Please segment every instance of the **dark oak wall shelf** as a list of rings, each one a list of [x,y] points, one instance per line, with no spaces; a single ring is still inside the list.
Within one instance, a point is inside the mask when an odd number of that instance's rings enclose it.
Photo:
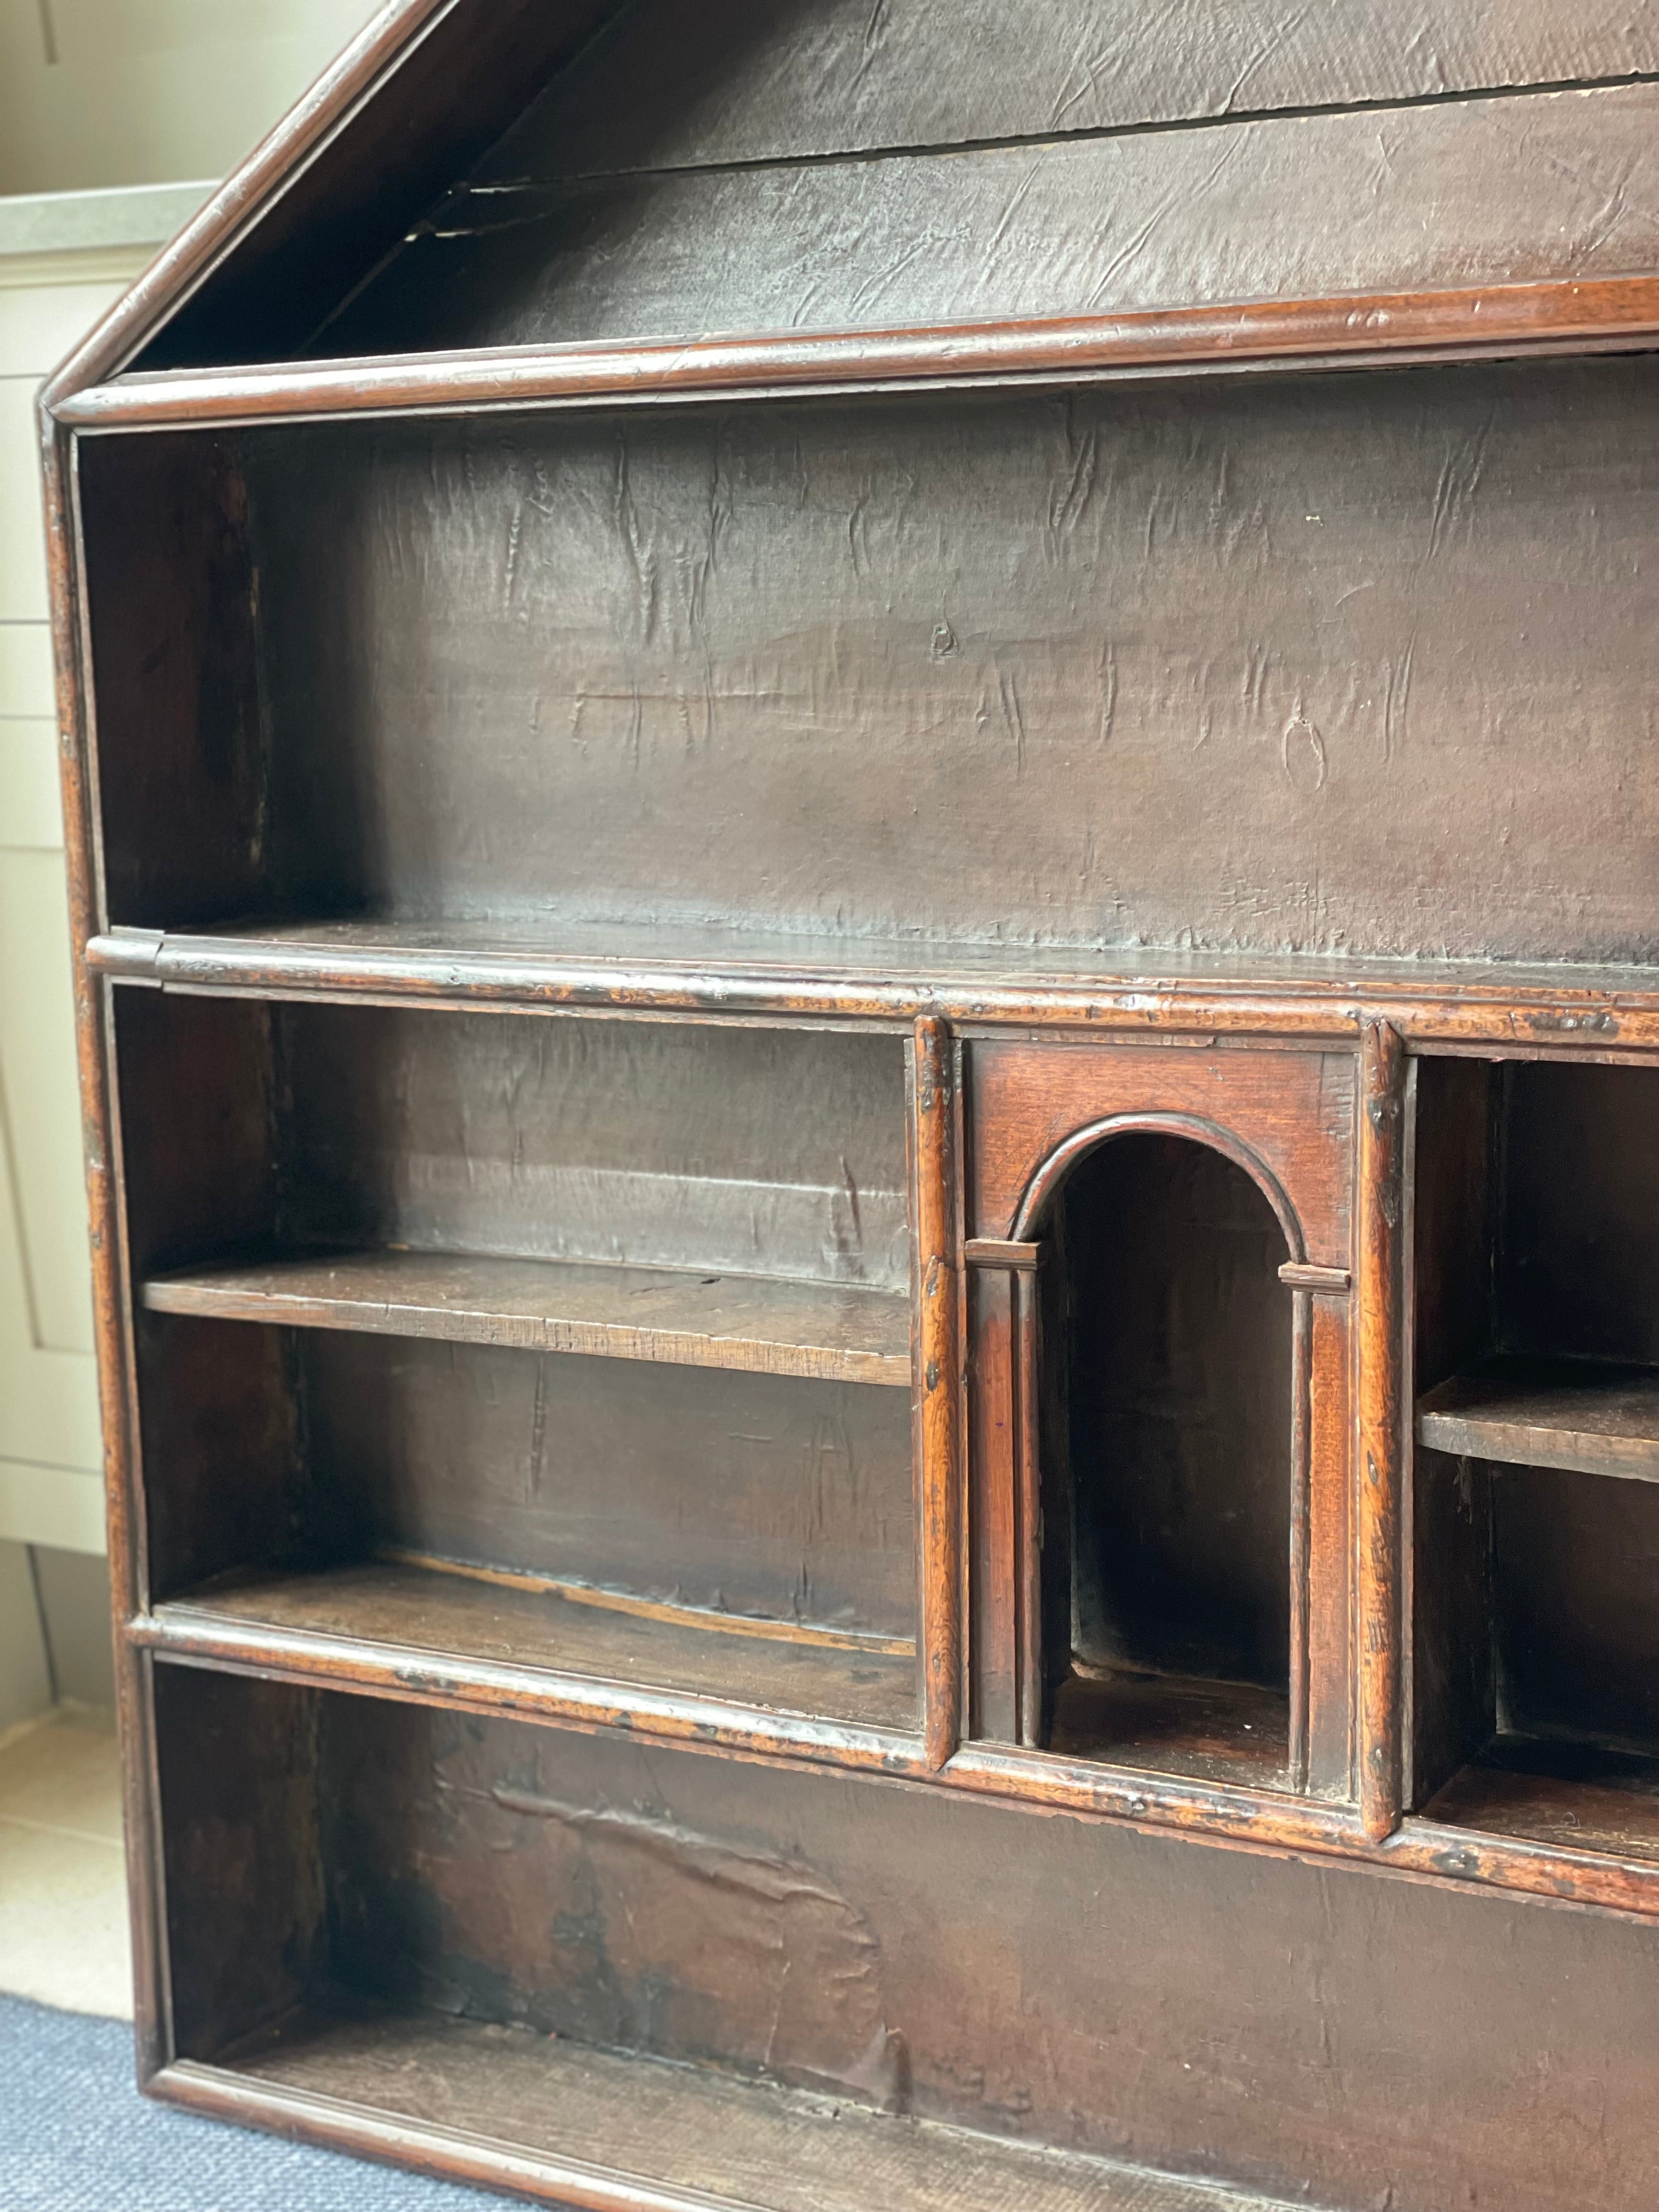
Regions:
[[[47,387],[42,414],[128,1808],[141,2081],[168,2100],[595,2212],[1253,2206],[1652,2212],[1653,1934],[1659,1903],[1659,805],[1640,758],[1659,691],[1659,15],[1611,0],[1420,0],[1386,25],[1373,2],[1006,0],[396,0]]]
[[[910,1388],[908,1300],[898,1294],[853,1286],[468,1255],[384,1251],[289,1258],[264,1264],[227,1266],[153,1279],[143,1285],[143,1304],[155,1312],[288,1327],[325,1328]]]

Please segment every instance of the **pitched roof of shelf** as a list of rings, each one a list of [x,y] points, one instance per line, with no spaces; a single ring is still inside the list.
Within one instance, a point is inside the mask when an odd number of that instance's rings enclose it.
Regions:
[[[694,59],[663,34],[669,0],[393,0],[167,250],[49,387],[48,406],[76,426],[426,407],[1101,374],[1641,346],[1658,337],[1659,28],[1595,6],[1567,33],[1551,0],[1526,0],[1475,21],[1460,0],[1425,0],[1419,36],[1376,41],[1358,0],[1314,13],[1284,2],[1265,41],[1260,9],[1206,10],[1201,39],[1132,15],[1108,43],[1090,0],[1041,0],[1040,22],[994,0],[968,0],[969,31],[921,0],[829,0],[798,13],[721,0],[703,13]],[[1623,166],[1618,221],[1565,157],[1592,137]]]

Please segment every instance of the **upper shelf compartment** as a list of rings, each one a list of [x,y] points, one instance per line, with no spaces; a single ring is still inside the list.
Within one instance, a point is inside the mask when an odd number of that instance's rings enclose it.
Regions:
[[[1091,0],[940,9],[920,0],[830,0],[800,9],[730,0],[700,12],[698,53],[688,70],[672,0],[551,8],[464,0],[426,46],[451,45],[459,118],[425,125],[424,161],[412,174],[405,133],[373,126],[376,111],[431,96],[434,56],[403,62],[323,156],[332,192],[326,252],[301,265],[293,240],[314,183],[308,174],[267,207],[244,185],[221,218],[237,225],[231,249],[137,353],[141,373],[270,361],[781,332],[862,332],[1424,292],[1633,274],[1656,266],[1656,87],[1659,33],[1611,6],[1590,5],[1566,25],[1550,0],[1523,0],[1498,11],[1467,0],[1423,0],[1386,40],[1357,5],[1215,8],[1200,0],[1103,19]],[[467,17],[478,43],[517,39],[512,113],[468,101]]]
[[[993,944],[1006,970],[1057,949],[1409,959],[1646,964],[1658,957],[1659,808],[1628,763],[1659,680],[1659,452],[1641,431],[1659,398],[1659,362],[1633,357],[1085,391],[800,398],[750,407],[382,419],[89,438],[78,460],[88,572],[107,921],[185,934],[245,918],[422,929],[439,949],[628,928],[635,959],[704,929],[764,960],[829,938],[846,965],[884,945],[926,977],[931,950]]]

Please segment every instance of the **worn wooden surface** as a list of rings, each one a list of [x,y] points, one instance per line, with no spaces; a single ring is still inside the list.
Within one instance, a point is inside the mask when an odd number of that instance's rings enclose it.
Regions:
[[[916,1023],[911,1053],[910,1151],[915,1192],[913,1206],[915,1392],[913,1424],[922,1690],[929,1765],[941,1767],[957,1747],[961,1729],[962,1577],[961,1545],[963,1480],[961,1416],[963,1387],[958,1273],[960,1145],[958,1048],[947,1024],[933,1017]]]
[[[908,1401],[897,1393],[775,1375],[725,1375],[692,1369],[319,1333],[302,1342],[311,1484],[342,1499],[369,1541],[474,1563],[576,1578],[684,1604],[906,1635],[915,1629],[915,1553]]]
[[[1648,2212],[1654,1926],[1654,1486],[1411,1449],[1411,1401],[1494,1349],[1655,1363],[1651,1071],[1593,1064],[1659,1048],[1652,807],[1641,763],[1654,684],[1652,362],[1472,359],[1652,344],[1659,55],[1651,10],[1416,0],[1409,14],[1176,0],[1164,11],[719,0],[692,39],[641,4],[537,105],[598,9],[410,0],[383,19],[53,387],[46,437],[76,941],[106,1395],[145,2065],[177,2097],[618,2211],[678,2202],[663,2157],[745,2159],[742,2201],[812,2195],[812,2160],[716,2120],[806,2084],[895,2130],[946,2120],[1061,2154],[1118,2154],[1396,2212]],[[1307,1579],[1306,1705],[1255,1685],[1076,1671],[1034,1729],[1030,1594],[1061,1620],[1087,1516],[1053,1506],[1054,1437],[1089,1410],[1086,1389],[1009,1389],[1022,1455],[1043,1457],[1042,1575],[1031,1577],[1029,1481],[981,1552],[987,1383],[1085,1325],[1046,1276],[975,1274],[963,1553],[962,1241],[1024,1242],[1060,1174],[1115,1115],[1208,1143],[1258,1182],[1294,1269],[1291,1500],[1283,1565]],[[913,1302],[915,1404],[840,1381],[475,1344],[459,1255],[509,1266],[656,1266]],[[173,1270],[404,1244],[427,1275],[424,1338],[131,1310],[135,1283]],[[549,2080],[660,2081],[653,2057],[687,2062],[597,2175],[548,2135]],[[392,2011],[295,2035],[296,2087],[190,2063],[338,2000]],[[544,356],[351,361],[330,349],[444,339],[574,341]],[[841,2158],[847,2192],[936,2197],[940,2172]],[[1403,374],[1190,379],[1193,369],[1433,359]],[[946,2185],[1036,2201],[983,2141]],[[486,1019],[483,1006],[695,1015],[695,1024]],[[1407,1073],[1414,1048],[1579,1063]],[[473,2133],[422,2138],[420,2112],[455,2099]],[[191,1003],[128,982],[252,994]]]
[[[1569,1736],[1603,1746],[1659,1752],[1659,1625],[1650,1597],[1659,1563],[1659,1493],[1650,1485],[1540,1468],[1504,1468],[1494,1473],[1494,1625],[1498,1652],[1498,1716],[1501,1727],[1522,1733]]]
[[[1425,1809],[1432,1820],[1488,1833],[1523,1838],[1576,1850],[1598,1850],[1620,1858],[1659,1858],[1659,1759],[1628,1755],[1589,1744],[1507,1735],[1498,1738],[1458,1772]]]
[[[1089,137],[860,161],[679,168],[561,185],[495,181],[439,205],[384,271],[319,334],[318,349],[337,356],[815,329],[890,329],[1267,299],[1298,300],[1565,277],[1589,278],[1650,270],[1659,240],[1654,131],[1659,87],[1638,85],[1515,99],[1237,121],[1200,130]]]
[[[1053,1174],[1064,1146],[1092,1144],[1117,1124],[1168,1122],[1167,1133],[1245,1152],[1255,1160],[1257,1180],[1279,1190],[1285,1240],[1303,1246],[1288,1255],[1346,1266],[1350,1260],[1355,1064],[1352,1052],[1232,1051],[1200,1035],[1188,1048],[1139,1048],[1126,1044],[1068,1043],[1060,1048],[989,1039],[972,1046],[969,1217],[974,1233],[1000,1237],[1014,1231],[1037,1192],[1040,1170]]]
[[[1042,1820],[932,1790],[750,1766],[337,1697],[323,1700],[317,1742],[331,1975],[336,1986],[411,2016],[434,2011],[537,2027],[553,2057],[565,2043],[630,2047],[835,2093],[842,2100],[1165,2166],[1200,2145],[1226,2142],[1233,2172],[1340,2204],[1362,2204],[1390,2188],[1402,2212],[1436,2212],[1474,2185],[1521,2212],[1636,2212],[1655,2185],[1644,2128],[1653,1934],[1617,1922],[1261,1856],[1215,1851],[1062,1818]],[[267,1815],[250,1796],[227,1825],[205,1884],[256,1945],[281,1942],[281,1917],[247,1920],[252,1830]],[[1003,2027],[1022,1990],[1042,1991],[1044,2063],[1024,2067]],[[1553,2023],[1553,2064],[1516,2103],[1541,2006]],[[1607,2123],[1591,2137],[1572,2124],[1589,2100]],[[235,1746],[214,1790],[234,1802]],[[525,2142],[525,2117],[490,2130]],[[969,1924],[998,1939],[963,1943]]]
[[[1407,1215],[1409,1393],[1415,1401],[1486,1355],[1496,1322],[1501,1071],[1480,1060],[1419,1059],[1410,1064],[1405,1175]],[[1401,1560],[1409,1644],[1405,1658],[1403,1768],[1411,1803],[1421,1806],[1491,1738],[1496,1727],[1495,1648],[1492,1632],[1492,1529],[1490,1470],[1443,1455],[1419,1437],[1403,1502],[1407,1513]]]
[[[1567,15],[1547,0],[1509,0],[1495,9],[1462,0],[1415,0],[1382,20],[1361,0],[1305,10],[1279,0],[1179,0],[1154,15],[1075,0],[1030,0],[1016,14],[994,0],[962,0],[946,14],[928,0],[890,0],[874,15],[865,1],[705,0],[695,43],[677,39],[673,0],[653,0],[618,15],[472,173],[475,185],[506,185],[631,170],[721,167],[1012,138],[1037,139],[1290,109],[1397,103],[1492,89],[1659,72],[1659,28],[1650,9],[1601,0]]]
[[[173,1601],[164,1617],[182,1630],[212,1623],[288,1637],[323,1638],[544,1672],[614,1686],[620,1692],[660,1691],[878,1729],[902,1730],[916,1725],[915,1650],[912,1642],[626,1598],[620,1593],[513,1572],[466,1571],[442,1560],[389,1558],[310,1574],[238,1575]]]
[[[1073,1760],[1098,1759],[1119,1765],[1267,1790],[1290,1787],[1289,1703],[1282,1687],[1172,1673],[1155,1674],[1087,1662],[1077,1664],[1056,1691],[1048,1747],[1057,1756]]]
[[[1408,1446],[1409,1408],[1404,1404],[1405,1215],[1404,1191],[1406,1063],[1403,1040],[1389,1024],[1369,1024],[1363,1044],[1357,1181],[1358,1364],[1356,1390],[1358,1420],[1355,1528],[1357,1561],[1357,1790],[1366,1833],[1380,1840],[1397,1826],[1403,1803],[1404,1725],[1401,1703],[1404,1651],[1403,1470]]]
[[[475,2021],[422,2018],[368,2021],[319,2011],[214,2070],[187,2063],[167,2070],[155,2093],[198,2112],[255,2120],[276,2132],[423,2166],[462,2179],[610,2212],[617,2190],[594,2168],[603,2152],[629,2177],[623,2185],[656,2212],[709,2212],[711,2200],[775,2207],[778,2212],[932,2212],[944,2190],[963,2212],[1288,2212],[1260,2196],[1091,2158],[1058,2159],[1038,2148],[915,2118],[873,2114],[805,2092],[772,2091],[762,2096],[719,2075],[632,2058]]]
[[[1182,942],[1217,948],[1646,957],[1652,832],[1640,808],[1586,804],[1615,782],[1656,626],[1639,544],[1654,490],[1625,428],[1653,372],[1625,362],[1376,382],[1356,447],[1350,384],[1073,400],[885,404],[626,421],[299,430],[249,448],[270,716],[282,732],[268,848],[273,897],[327,915],[364,904],[420,919],[620,918],[949,939],[984,933],[990,914],[1009,944]],[[1550,585],[1524,624],[1504,611],[1522,576]],[[1526,493],[1547,454],[1564,495],[1545,508]],[[768,866],[757,877],[749,825],[757,807],[769,822]],[[528,611],[551,591],[562,618],[545,635]],[[410,651],[374,666],[371,639],[396,635]],[[871,658],[854,649],[874,629],[905,641]],[[1272,615],[1257,574],[1272,543]]]
[[[1068,1034],[1190,1040],[1247,1036],[1356,1044],[1368,1015],[1382,1012],[1415,1044],[1446,1054],[1636,1060],[1659,1052],[1659,972],[1649,966],[1480,966],[1464,962],[1368,962],[1362,976],[1334,957],[1081,947],[998,948],[992,941],[919,946],[913,941],[655,926],[643,947],[636,923],[573,924],[550,916],[540,927],[458,921],[259,921],[200,933],[122,928],[90,938],[85,953],[90,975],[180,992],[479,1008],[751,1017],[766,1020],[893,1024],[936,1011],[967,1036],[1042,1025]]]
[[[1223,374],[1454,363],[1650,350],[1659,329],[1659,279],[1637,275],[1330,295],[1322,299],[1236,301],[890,331],[829,331],[501,348],[128,375],[64,393],[53,401],[53,422],[66,428],[164,428],[315,420],[343,414],[582,408],[602,401],[665,403],[777,398],[794,392],[1050,389],[1105,383],[1159,381],[1204,371]]]
[[[144,1303],[151,1310],[290,1327],[318,1328],[903,1387],[911,1385],[908,1302],[896,1292],[769,1279],[392,1249],[216,1267],[152,1279],[144,1285]]]
[[[1453,1377],[1419,1401],[1417,1425],[1419,1440],[1439,1451],[1469,1458],[1651,1481],[1659,1480],[1659,1379],[1651,1370],[1607,1367],[1583,1361],[1554,1362],[1513,1357]]]
[[[902,1054],[897,1040],[790,1031],[605,1024],[430,1021],[419,1013],[378,1012],[362,1019],[328,1008],[295,1008],[280,1017],[285,1092],[283,1232],[303,1242],[368,1243],[788,1278],[902,1292],[908,1285]]]

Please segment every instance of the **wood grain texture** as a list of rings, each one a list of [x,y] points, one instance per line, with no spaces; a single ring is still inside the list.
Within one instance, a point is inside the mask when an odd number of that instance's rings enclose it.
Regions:
[[[127,993],[120,1012],[123,1120],[133,1139],[131,1231],[137,1267],[149,1274],[219,1257],[313,1258],[343,1247],[420,1253],[430,1265],[543,1261],[723,1276],[738,1297],[745,1278],[780,1279],[802,1303],[839,1289],[868,1292],[871,1315],[908,1286],[902,1054],[897,1038],[737,1026],[431,1019],[417,1009],[288,1006]]]
[[[1016,1516],[1021,1448],[1012,1273],[1005,1269],[974,1267],[967,1286],[966,1500],[968,1701],[969,1729],[973,1737],[1013,1744],[1020,1741]]]
[[[331,1969],[348,1993],[408,2017],[436,2011],[538,2028],[543,2051],[603,2043],[720,2069],[749,2094],[769,2080],[833,2089],[839,2100],[1165,2166],[1183,2142],[1227,2140],[1254,2182],[1355,2203],[1382,2179],[1404,2212],[1436,2212],[1479,2175],[1518,2212],[1638,2212],[1652,2176],[1643,2130],[1651,1933],[1585,1914],[1540,1913],[1522,1903],[1222,1850],[1065,1819],[1036,1820],[937,1787],[744,1766],[661,1749],[338,1698],[325,1700],[319,1739]],[[1049,2060],[1035,2075],[1012,2063],[1000,2027],[1005,1996],[1041,1990]],[[1545,2002],[1561,2039],[1559,2058],[1518,2111],[1512,2086]],[[244,1891],[251,1805],[226,1833],[216,1879],[227,1904]],[[1570,2117],[1595,2090],[1608,2099],[1607,2148],[1586,2148]],[[1271,1960],[1274,1983],[1322,1994],[1264,2011],[1259,1994]],[[830,2006],[810,2004],[808,1961],[839,1964]],[[991,1921],[997,1944],[964,1945],[960,1929]],[[1349,2031],[1327,2057],[1328,2007]],[[524,2147],[519,2126],[488,2130]]]
[[[319,1332],[299,1339],[311,1486],[343,1507],[347,1528],[366,1543],[599,1584],[675,1604],[906,1636],[915,1633],[915,1559],[908,1405],[897,1393],[775,1375],[743,1374]]]
[[[1354,386],[1340,379],[1243,398],[1231,387],[1107,400],[914,403],[516,426],[399,425],[274,433],[247,457],[260,555],[265,679],[280,773],[270,799],[271,896],[290,910],[560,927],[564,917],[947,943],[982,937],[994,914],[1010,947],[1158,943],[1240,950],[1647,958],[1654,830],[1642,806],[1586,806],[1620,774],[1658,630],[1644,544],[1659,467],[1626,432],[1655,374],[1645,362],[1376,380],[1356,441]],[[768,867],[757,874],[748,826],[759,806],[771,830]],[[1513,594],[1543,577],[1550,588],[1523,623]],[[368,641],[392,633],[410,649],[381,667]],[[853,647],[878,629],[893,642],[872,659]],[[550,634],[532,616],[551,594],[562,619]]]
[[[1417,1432],[1420,1443],[1455,1456],[1650,1481],[1659,1480],[1659,1380],[1652,1370],[1602,1367],[1590,1362],[1549,1362],[1513,1357],[1448,1380],[1418,1402]]]
[[[96,975],[184,994],[418,1004],[441,1008],[496,1007],[896,1024],[937,1009],[966,1036],[1044,1024],[1065,1034],[1188,1039],[1256,1035],[1279,1040],[1357,1041],[1364,1018],[1379,1010],[1418,1045],[1447,1054],[1633,1060],[1659,1052],[1659,976],[1649,967],[1504,968],[1450,962],[1368,963],[1362,993],[1346,966],[1316,957],[1048,947],[1001,951],[985,943],[918,948],[888,939],[830,940],[653,927],[647,945],[635,925],[550,925],[544,934],[477,924],[312,921],[262,923],[201,934],[122,929],[88,941],[87,966]]]
[[[395,1250],[343,1254],[197,1271],[149,1279],[143,1298],[151,1310],[289,1327],[319,1328],[841,1381],[911,1387],[908,1301],[891,1292],[737,1277]]]
[[[1401,1468],[1407,1434],[1402,1389],[1404,1291],[1404,1046],[1397,1030],[1379,1021],[1366,1029],[1362,1054],[1356,1232],[1358,1286],[1357,1552],[1358,1557],[1358,1795],[1365,1832],[1381,1841],[1398,1825],[1402,1805],[1401,1653]]]
[[[930,2212],[943,2189],[966,2212],[1285,2212],[1263,2197],[1086,2157],[1055,2158],[1040,2148],[929,2121],[870,2114],[801,2092],[754,2093],[716,2074],[632,2059],[482,2022],[425,2017],[373,2024],[318,2012],[215,2069],[185,2062],[168,2069],[153,2093],[183,2107],[473,2183],[598,2212],[697,2212],[765,2203],[780,2212]],[[616,2178],[596,2166],[596,2154],[606,2154]]]
[[[1287,1751],[1290,1724],[1288,1703],[1283,1691],[1245,1682],[1164,1674],[1153,1675],[1118,1668],[1078,1667],[1057,1689],[1048,1747],[1056,1757],[1071,1760],[1103,1759],[1116,1766],[1270,1791],[1293,1787]]]
[[[1200,1040],[1194,1049],[1173,1051],[1115,1043],[1053,1046],[986,1041],[971,1046],[972,1133],[969,1178],[969,1218],[975,1235],[1006,1236],[1030,1199],[1041,1170],[1080,1133],[1167,1120],[1195,1139],[1242,1145],[1257,1162],[1257,1180],[1278,1188],[1293,1234],[1320,1264],[1349,1263],[1355,1068],[1352,1054],[1230,1050]]]
[[[1648,1483],[1613,1480],[1542,1468],[1510,1467],[1492,1471],[1494,1628],[1497,1646],[1498,1718],[1500,1730],[1570,1740],[1617,1749],[1659,1753],[1659,1632],[1650,1594],[1659,1566],[1659,1494]]]
[[[1593,1745],[1507,1735],[1498,1738],[1449,1781],[1425,1809],[1430,1819],[1486,1833],[1518,1837],[1581,1851],[1601,1851],[1620,1859],[1659,1859],[1659,1760],[1605,1751]]]
[[[791,1626],[676,1607],[605,1604],[606,1594],[514,1574],[471,1575],[436,1559],[424,1564],[388,1558],[314,1574],[237,1576],[171,1601],[156,1617],[179,1634],[269,1631],[272,1638],[381,1648],[410,1658],[434,1656],[518,1669],[606,1688],[618,1706],[638,1701],[640,1692],[677,1692],[704,1703],[846,1723],[863,1730],[906,1731],[916,1720],[915,1646],[898,1640],[817,1632],[763,1634],[756,1631]],[[543,1686],[549,1712],[556,1711],[562,1689],[551,1680]],[[648,1694],[640,1711],[647,1720],[659,1708]]]
[[[1417,1059],[1408,1066],[1406,1194],[1407,1210],[1409,1398],[1419,1402],[1460,1370],[1479,1364],[1494,1341],[1499,1240],[1498,1165],[1502,1154],[1501,1067],[1481,1060]],[[1412,1804],[1421,1807],[1490,1740],[1497,1727],[1491,1471],[1444,1456],[1419,1434],[1405,1502],[1408,1509],[1403,1613],[1410,1629],[1405,1680],[1406,1774]]]
[[[1233,122],[1217,127],[787,167],[692,168],[562,185],[493,184],[441,204],[376,279],[319,336],[319,349],[340,357],[501,346],[1022,321],[1059,315],[1647,274],[1659,248],[1654,128],[1659,87],[1637,86],[1395,110]]]
[[[994,0],[966,0],[946,15],[928,0],[891,0],[874,16],[865,0],[817,0],[790,7],[768,0],[705,0],[695,41],[682,39],[672,0],[619,13],[472,172],[472,184],[502,185],[628,170],[720,167],[1007,138],[1041,139],[1290,108],[1346,106],[1659,70],[1659,29],[1650,9],[1599,2],[1566,17],[1547,0],[1516,0],[1494,9],[1457,0],[1418,0],[1382,21],[1358,0],[1309,12],[1276,0],[1183,0],[1154,15],[1075,0],[1032,0],[1016,15]]]
[[[961,1735],[962,1355],[959,1342],[957,1101],[958,1088],[957,1047],[946,1024],[926,1017],[915,1024],[911,1063],[911,1151],[914,1175],[915,1349],[915,1443],[924,1723],[928,1764],[937,1770],[953,1754]]]

